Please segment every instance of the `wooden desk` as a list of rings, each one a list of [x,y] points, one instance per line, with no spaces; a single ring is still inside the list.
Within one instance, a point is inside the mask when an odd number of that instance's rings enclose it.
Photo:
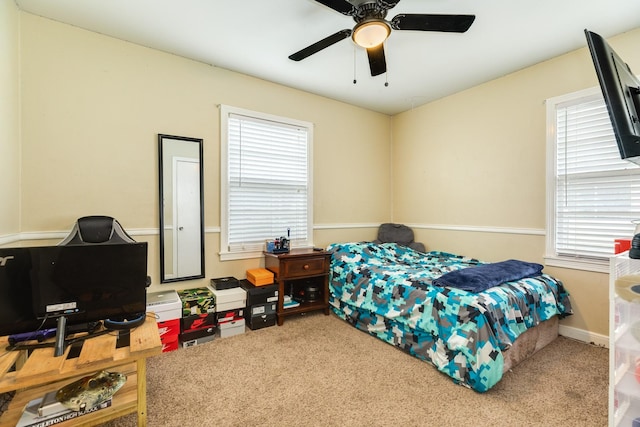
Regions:
[[[7,410],[0,418],[0,426],[15,426],[28,402],[78,379],[102,370],[125,373],[127,377],[126,383],[113,397],[111,406],[56,425],[57,426],[94,426],[130,413],[137,412],[138,426],[146,427],[146,358],[162,353],[162,347],[156,321],[153,314],[148,314],[145,323],[132,330],[129,346],[116,348],[117,334],[106,334],[85,341],[78,357],[70,358],[69,354],[71,347],[67,347],[63,356],[53,357],[54,348],[45,348],[33,350],[28,356],[26,351],[17,351],[5,352],[9,337],[0,337],[0,393],[17,390]],[[13,366],[17,368],[13,371],[9,371]]]

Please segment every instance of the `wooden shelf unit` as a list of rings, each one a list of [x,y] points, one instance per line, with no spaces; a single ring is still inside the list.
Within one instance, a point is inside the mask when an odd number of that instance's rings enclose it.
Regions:
[[[146,358],[162,353],[162,346],[154,314],[148,314],[144,323],[131,331],[129,345],[117,348],[117,334],[107,334],[88,339],[83,344],[78,357],[69,358],[71,347],[67,347],[63,355],[59,357],[53,357],[53,347],[32,350],[28,355],[26,350],[0,353],[0,393],[16,391],[7,411],[0,418],[0,426],[16,426],[27,403],[76,380],[103,370],[126,373],[127,377],[126,383],[113,397],[111,406],[56,425],[57,426],[94,426],[124,415],[137,412],[138,426],[146,426]],[[8,344],[8,337],[0,337],[0,349],[4,350]]]

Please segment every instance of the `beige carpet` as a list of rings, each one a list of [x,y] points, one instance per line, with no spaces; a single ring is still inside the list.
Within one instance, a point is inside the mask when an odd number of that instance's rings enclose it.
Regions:
[[[494,388],[482,394],[455,384],[432,366],[354,328],[333,315],[325,316],[320,312],[287,319],[283,326],[267,328],[160,355],[148,360],[148,426],[419,426],[607,426],[608,350],[561,337],[532,357],[509,371]],[[128,415],[103,426],[135,426],[135,416]]]

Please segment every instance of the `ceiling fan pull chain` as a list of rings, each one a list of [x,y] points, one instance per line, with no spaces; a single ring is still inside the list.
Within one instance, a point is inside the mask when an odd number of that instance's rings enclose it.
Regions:
[[[387,87],[389,86],[388,79],[388,69],[386,69],[384,75],[385,73],[385,81],[384,86]]]
[[[355,84],[357,83],[356,76],[356,49],[354,45],[353,52],[353,84]]]

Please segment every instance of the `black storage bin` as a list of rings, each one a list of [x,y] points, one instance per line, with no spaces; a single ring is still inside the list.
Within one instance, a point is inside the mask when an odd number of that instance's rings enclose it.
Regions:
[[[258,315],[269,314],[275,314],[277,310],[277,302],[273,302],[265,304],[257,304],[247,307],[247,317],[250,317]]]
[[[213,289],[218,290],[223,290],[232,288],[239,287],[239,281],[234,277],[223,277],[221,278],[217,278],[211,279],[211,285]]]
[[[239,282],[241,287],[247,292],[247,301],[246,306],[249,307],[256,305],[264,304],[273,302],[277,302],[278,294],[278,284],[265,285],[261,286],[256,286],[247,280],[245,278]]]
[[[251,316],[247,319],[247,325],[251,330],[255,330],[273,326],[276,324],[276,314],[275,313],[271,314],[262,314]]]

